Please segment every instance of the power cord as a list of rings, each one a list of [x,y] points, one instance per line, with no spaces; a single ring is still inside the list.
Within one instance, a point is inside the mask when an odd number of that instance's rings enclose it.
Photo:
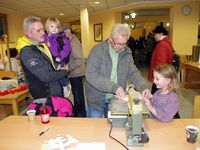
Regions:
[[[121,145],[127,150],[128,150],[130,149],[118,140],[115,138],[111,136],[112,128],[113,128],[112,121],[111,119],[110,121],[111,127],[109,133],[109,137],[116,141],[117,142]]]

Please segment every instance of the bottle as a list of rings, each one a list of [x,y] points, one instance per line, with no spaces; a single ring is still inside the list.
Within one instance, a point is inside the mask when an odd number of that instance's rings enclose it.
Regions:
[[[43,105],[42,107],[41,114],[41,122],[45,124],[49,123],[50,121],[50,117],[49,112],[46,106],[47,105]]]

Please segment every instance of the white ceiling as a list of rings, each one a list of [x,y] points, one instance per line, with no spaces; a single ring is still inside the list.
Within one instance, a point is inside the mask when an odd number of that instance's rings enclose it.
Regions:
[[[65,18],[71,18],[79,16],[81,6],[86,6],[88,9],[89,14],[91,14],[95,12],[101,11],[118,7],[127,6],[134,3],[141,2],[146,3],[150,3],[154,1],[167,1],[165,0],[0,0],[0,9],[4,8],[15,11],[25,14],[38,16],[46,18],[50,17]],[[96,1],[102,2],[101,3],[97,5],[93,3]],[[175,1],[181,1],[179,0],[171,0],[172,2]],[[65,14],[61,17],[60,15],[61,13]]]

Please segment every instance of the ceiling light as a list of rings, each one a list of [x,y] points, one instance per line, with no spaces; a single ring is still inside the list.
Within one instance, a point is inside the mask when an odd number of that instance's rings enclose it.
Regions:
[[[136,17],[136,13],[132,13],[130,14],[132,18],[135,18]]]
[[[65,14],[61,13],[58,15],[62,16]]]
[[[125,15],[124,17],[127,21],[130,17],[129,15]]]
[[[170,24],[168,23],[166,23],[166,25],[168,28]]]
[[[95,1],[94,4],[100,4],[100,2],[99,1]]]
[[[129,24],[130,28],[134,29],[135,27],[135,23],[131,24]]]
[[[133,25],[131,25],[131,28],[134,29],[136,27]]]

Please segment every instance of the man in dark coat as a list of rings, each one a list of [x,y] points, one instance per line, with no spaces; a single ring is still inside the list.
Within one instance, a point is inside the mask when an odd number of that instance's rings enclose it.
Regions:
[[[32,16],[24,19],[23,26],[23,28],[25,35],[18,40],[17,47],[18,51],[20,51],[20,59],[21,63],[24,73],[26,81],[28,85],[29,90],[34,99],[47,97],[50,96],[58,96],[63,97],[62,87],[59,81],[61,79],[68,75],[68,66],[64,66],[59,70],[55,70],[56,67],[54,63],[50,52],[47,46],[43,43],[44,41],[44,33],[43,26],[39,17]]]

